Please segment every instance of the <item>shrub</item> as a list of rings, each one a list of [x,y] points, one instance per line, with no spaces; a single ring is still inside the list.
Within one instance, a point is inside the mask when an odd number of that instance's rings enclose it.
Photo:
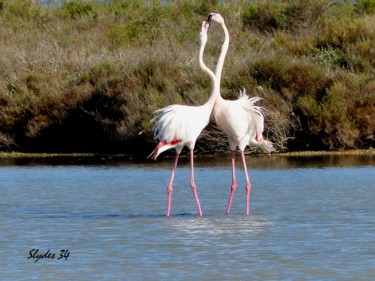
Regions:
[[[8,0],[4,0],[4,1],[2,5],[4,10],[8,12],[12,17],[16,17],[25,19],[30,20],[36,18],[41,10],[38,6],[34,6],[32,2],[33,1],[23,0],[14,1]]]
[[[254,27],[263,32],[273,32],[280,29],[285,30],[296,30],[301,27],[309,28],[314,22],[318,21],[326,10],[331,4],[329,1],[302,0],[294,1],[282,1],[262,1],[258,3],[250,3],[244,6],[242,14],[243,25]]]
[[[75,19],[84,16],[92,15],[95,17],[97,16],[96,11],[95,11],[93,2],[88,2],[76,0],[72,1],[70,1],[63,4],[62,7],[62,12],[67,16],[73,19]]]
[[[309,129],[313,135],[319,136],[320,135],[325,137],[322,139],[324,144],[331,149],[336,149],[342,147],[347,148],[351,148],[355,146],[356,140],[359,136],[359,133],[348,110],[353,106],[348,98],[349,94],[349,90],[345,84],[341,82],[336,82],[327,90],[327,94],[323,97],[319,103],[311,97],[305,97],[299,100],[299,106],[307,119]]]
[[[321,28],[321,32],[322,34],[319,39],[319,46],[330,46],[339,48],[343,48],[362,40],[366,38],[370,38],[374,36],[374,30],[368,29],[367,26],[367,19],[363,18],[343,18],[338,20],[332,20],[330,19],[325,21]]]
[[[271,88],[281,93],[283,88],[286,88],[290,90],[286,96],[291,102],[295,100],[294,98],[298,95],[303,95],[307,94],[317,98],[320,95],[331,81],[331,80],[327,72],[322,68],[306,60],[299,60],[291,58],[287,56],[274,56],[266,58],[262,58],[255,61],[251,71],[253,76],[257,79],[259,85],[266,86]]]
[[[375,12],[375,1],[373,0],[357,0],[355,4],[355,9],[356,7],[357,12],[361,13],[374,14]]]
[[[273,5],[268,1],[265,3],[259,4],[251,3],[247,4],[243,9],[242,16],[243,25],[257,28],[263,32],[271,32],[276,29],[280,26],[279,15],[277,8],[278,8],[278,4]]]

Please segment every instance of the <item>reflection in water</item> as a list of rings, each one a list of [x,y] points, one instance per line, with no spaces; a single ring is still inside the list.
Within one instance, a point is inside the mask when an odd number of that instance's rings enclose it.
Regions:
[[[375,153],[365,153],[363,154],[355,154],[343,155],[337,154],[292,156],[278,155],[273,155],[269,157],[265,155],[251,155],[247,157],[248,164],[253,168],[278,169],[318,167],[320,168],[333,166],[338,167],[363,166],[375,166]],[[28,166],[51,165],[129,165],[137,165],[142,166],[147,165],[147,168],[162,168],[172,166],[173,159],[159,159],[155,161],[147,159],[143,161],[137,160],[125,160],[120,157],[108,156],[86,156],[71,157],[67,156],[59,157],[28,157],[0,158],[0,166]],[[230,158],[228,153],[228,157],[196,157],[195,164],[198,167],[208,166],[212,168],[221,167],[230,167]],[[182,157],[178,166],[185,166],[189,164],[189,157]],[[237,160],[237,166],[241,168],[240,158],[238,155]]]
[[[170,219],[170,226],[177,231],[181,232],[184,236],[189,235],[193,236],[210,235],[225,235],[230,236],[245,235],[256,232],[264,231],[266,227],[272,226],[272,223],[267,221],[263,220],[256,216],[224,216],[220,217],[199,217],[189,218],[184,220],[180,219]]]

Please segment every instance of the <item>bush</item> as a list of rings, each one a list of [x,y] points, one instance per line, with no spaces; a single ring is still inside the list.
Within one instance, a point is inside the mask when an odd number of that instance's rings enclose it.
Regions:
[[[67,16],[73,19],[75,19],[84,16],[92,15],[95,17],[97,16],[96,11],[95,11],[93,2],[87,2],[75,0],[73,1],[67,2],[62,5],[62,12]]]
[[[311,27],[312,24],[316,22],[321,18],[325,11],[331,4],[329,1],[302,0],[294,1],[282,1],[262,1],[258,3],[250,3],[243,7],[242,18],[244,26],[250,26],[258,29],[263,32],[274,32],[278,30],[296,30],[302,27],[307,28]]]
[[[373,14],[375,13],[375,1],[373,0],[357,0],[355,4],[355,6],[357,10],[358,13],[362,13]]]
[[[322,26],[321,30],[322,34],[319,41],[319,46],[330,46],[340,48],[348,47],[349,45],[367,38],[374,38],[374,30],[368,29],[368,20],[365,18],[344,18],[337,20],[326,20]]]
[[[280,22],[279,17],[280,15],[277,10],[278,4],[274,5],[268,1],[267,3],[261,4],[250,3],[243,8],[242,17],[244,26],[248,26],[259,29],[263,32],[271,32],[276,29],[280,26]]]

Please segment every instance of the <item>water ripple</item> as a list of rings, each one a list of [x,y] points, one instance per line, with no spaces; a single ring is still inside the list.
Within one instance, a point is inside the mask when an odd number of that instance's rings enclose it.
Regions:
[[[230,183],[230,167],[220,164],[197,164],[196,179],[204,216],[197,216],[195,203],[189,187],[189,167],[183,164],[176,173],[171,216],[165,217],[166,186],[170,173],[170,166],[160,165],[68,165],[0,166],[0,214],[0,239],[2,243],[1,276],[4,280],[45,280],[53,276],[74,281],[79,276],[86,280],[98,279],[117,280],[369,280],[375,278],[375,204],[374,167],[362,159],[358,164],[336,163],[320,165],[316,158],[312,164],[300,159],[292,165],[287,160],[263,159],[260,167],[253,158],[248,168],[252,181],[251,216],[245,216],[243,174],[238,172],[238,189],[233,200],[232,215],[224,215]],[[27,258],[30,250],[36,248],[43,252],[51,251],[58,256],[61,250],[70,250],[68,260],[44,259],[37,262]],[[266,161],[272,161],[270,170]]]

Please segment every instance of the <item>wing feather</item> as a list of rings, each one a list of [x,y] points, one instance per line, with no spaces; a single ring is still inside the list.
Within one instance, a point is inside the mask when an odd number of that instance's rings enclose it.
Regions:
[[[203,129],[208,124],[210,113],[205,106],[201,106],[171,105],[155,111],[155,116],[150,122],[155,124],[153,128],[154,134],[154,139],[167,142],[168,143],[175,140],[180,140],[184,143],[195,143],[195,141]]]

